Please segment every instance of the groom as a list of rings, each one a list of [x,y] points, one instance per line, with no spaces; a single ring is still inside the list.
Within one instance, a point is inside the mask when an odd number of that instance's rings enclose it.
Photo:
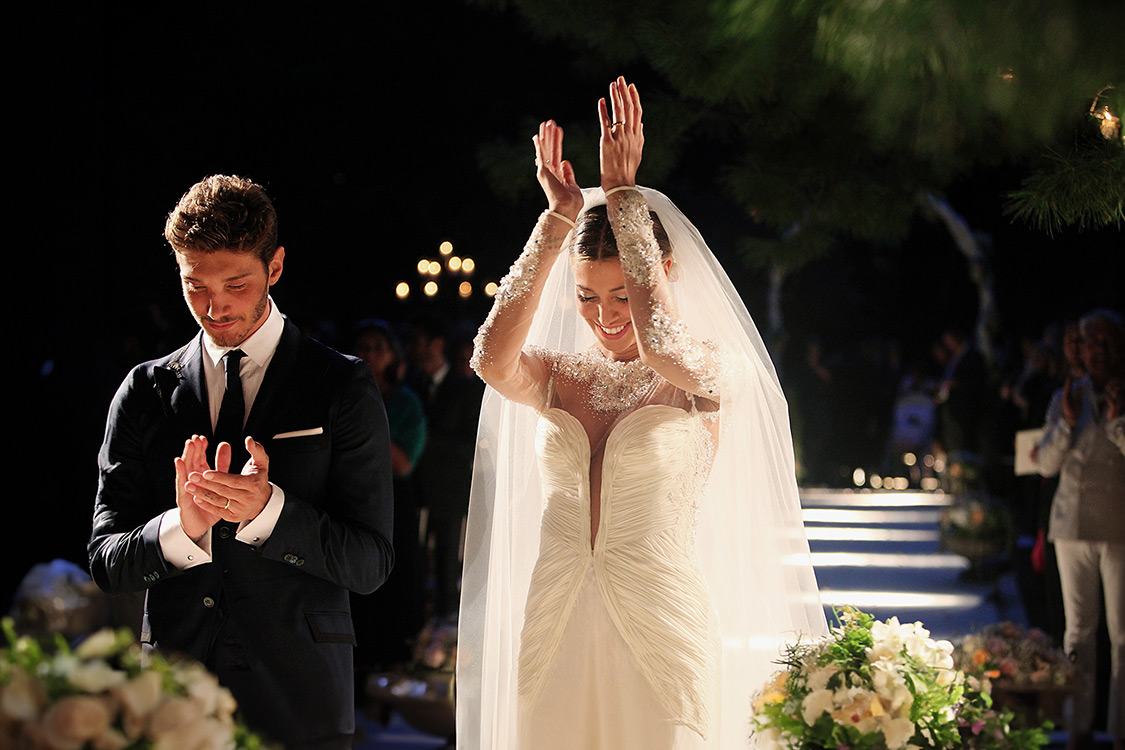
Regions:
[[[134,367],[114,397],[99,458],[100,476],[89,549],[92,575],[110,593],[147,589],[142,640],[166,652],[183,652],[205,663],[233,693],[249,726],[288,748],[349,748],[354,721],[352,653],[355,639],[347,592],[370,593],[384,581],[392,565],[392,500],[387,423],[381,399],[365,365],[303,336],[279,311],[268,290],[281,276],[286,251],[277,245],[277,218],[262,187],[242,178],[215,175],[191,187],[168,217],[164,233],[174,252],[187,305],[202,330],[189,344],[165,358]]]

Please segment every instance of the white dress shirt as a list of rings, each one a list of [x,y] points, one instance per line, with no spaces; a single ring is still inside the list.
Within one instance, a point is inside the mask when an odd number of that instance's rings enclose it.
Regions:
[[[241,349],[245,355],[240,361],[240,373],[245,405],[244,422],[252,407],[268,367],[277,349],[284,327],[284,318],[270,296],[268,317],[258,330],[236,347],[219,347],[204,333],[202,359],[212,430],[216,425],[225,390],[225,368],[222,357],[233,348]],[[165,559],[180,570],[211,562],[211,530],[207,531],[201,539],[194,541],[183,531],[177,507],[163,513],[160,524],[159,539]],[[271,483],[271,497],[257,517],[240,523],[235,539],[258,548],[267,541],[275,526],[284,505],[284,491]],[[238,471],[241,467],[231,467],[232,471]]]

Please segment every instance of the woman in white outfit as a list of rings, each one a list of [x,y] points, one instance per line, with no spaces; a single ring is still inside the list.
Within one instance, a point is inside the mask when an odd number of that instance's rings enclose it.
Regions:
[[[662,194],[635,185],[644,142],[639,93],[619,77],[599,104],[601,189],[582,191],[562,153],[563,130],[548,120],[534,139],[538,179],[549,202],[523,251],[502,283],[493,309],[477,337],[473,365],[490,387],[484,400],[466,546],[458,666],[458,746],[464,748],[646,748],[748,748],[751,697],[775,668],[782,643],[826,631],[798,506],[785,401],[764,347],[738,295],[692,225]]]

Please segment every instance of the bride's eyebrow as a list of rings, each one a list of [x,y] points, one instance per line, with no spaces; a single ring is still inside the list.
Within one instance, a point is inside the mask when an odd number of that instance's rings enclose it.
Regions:
[[[584,291],[596,291],[592,289],[576,283],[576,287]],[[609,290],[611,293],[625,290],[625,286],[623,285]]]

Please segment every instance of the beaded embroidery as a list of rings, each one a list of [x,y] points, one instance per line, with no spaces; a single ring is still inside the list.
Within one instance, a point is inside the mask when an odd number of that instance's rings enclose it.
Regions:
[[[645,288],[652,288],[656,285],[661,268],[662,252],[653,234],[653,224],[645,200],[638,191],[626,191],[619,194],[616,210],[611,213],[614,236],[616,240],[623,272],[636,284]]]
[[[557,232],[547,233],[549,211],[543,211],[521,254],[512,265],[508,273],[501,279],[495,298],[497,305],[504,305],[522,300],[529,293],[540,270],[543,247],[548,244],[561,245],[562,238],[557,236]]]
[[[647,350],[657,356],[677,362],[682,369],[690,373],[699,384],[701,393],[714,399],[719,395],[717,372],[721,368],[717,366],[709,368],[708,363],[715,364],[715,347],[708,342],[698,342],[688,334],[686,324],[670,312],[665,304],[654,299],[650,305],[651,312],[642,332]]]
[[[580,353],[558,353],[535,347],[528,347],[526,351],[549,362],[553,360],[556,372],[563,377],[588,384],[588,398],[590,407],[597,412],[613,412],[629,410],[637,406],[656,382],[657,374],[639,359],[620,361],[609,359],[596,347]]]
[[[499,310],[509,305],[521,303],[531,293],[536,280],[541,271],[543,251],[545,247],[560,247],[565,235],[559,236],[557,230],[549,231],[550,223],[547,218],[552,214],[549,210],[541,214],[522,252],[499,283],[493,306],[473,341],[474,349],[470,359],[470,367],[479,374],[481,367],[488,357],[487,337],[491,330]]]

